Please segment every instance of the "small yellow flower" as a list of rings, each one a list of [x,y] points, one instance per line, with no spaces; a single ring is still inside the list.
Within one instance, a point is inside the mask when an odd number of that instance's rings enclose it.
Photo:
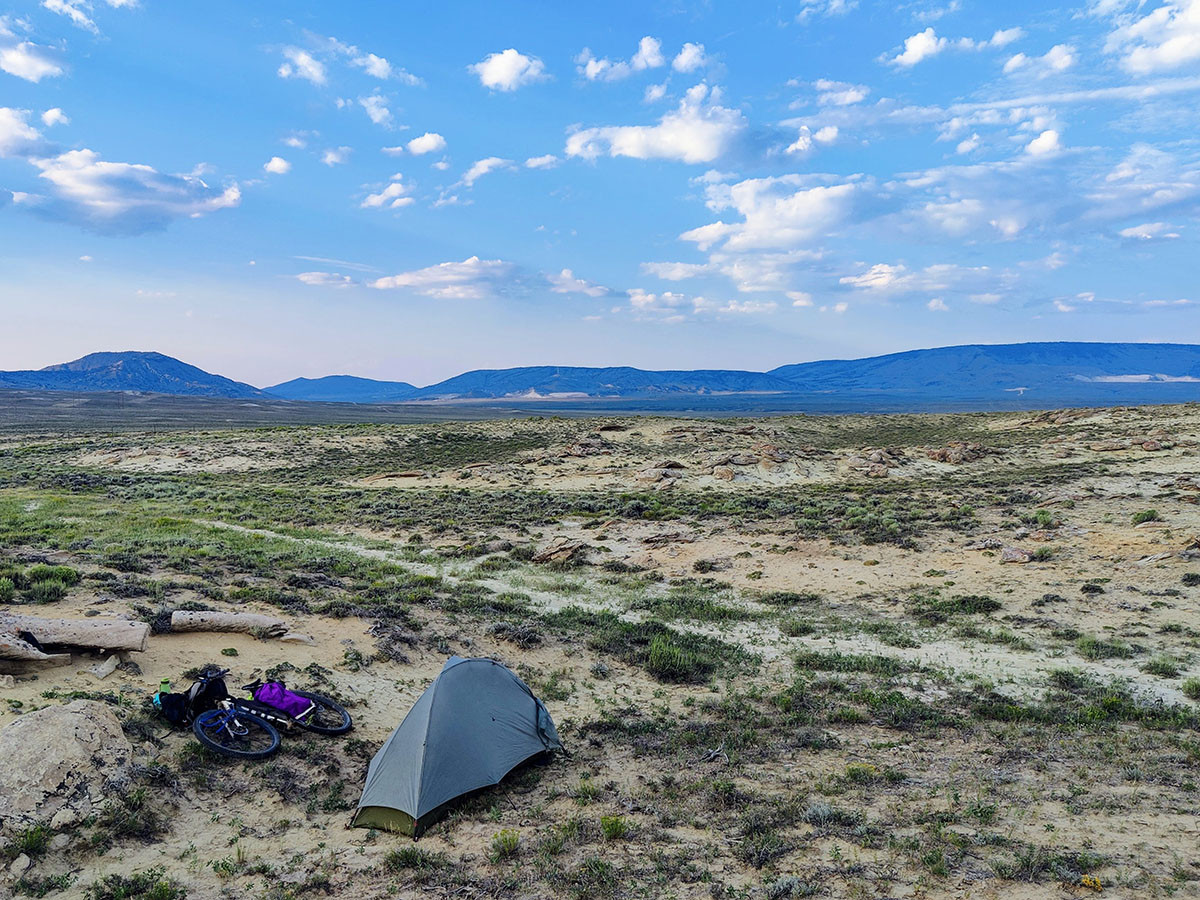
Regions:
[[[1080,884],[1081,886],[1100,893],[1103,889],[1102,883],[1099,878],[1095,876],[1086,874],[1081,877]]]

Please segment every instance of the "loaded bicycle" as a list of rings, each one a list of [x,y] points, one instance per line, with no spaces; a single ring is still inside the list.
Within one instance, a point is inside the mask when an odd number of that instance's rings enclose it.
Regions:
[[[154,700],[169,720],[183,724],[190,722],[194,734],[203,745],[225,755],[245,759],[260,759],[272,755],[280,745],[280,731],[303,730],[318,734],[335,735],[344,734],[352,728],[352,717],[342,706],[325,696],[301,690],[287,689],[282,682],[265,682],[258,680],[241,687],[250,694],[249,699],[237,698],[229,694],[225,680],[230,670],[210,667],[199,674],[188,691],[181,694],[158,693]]]

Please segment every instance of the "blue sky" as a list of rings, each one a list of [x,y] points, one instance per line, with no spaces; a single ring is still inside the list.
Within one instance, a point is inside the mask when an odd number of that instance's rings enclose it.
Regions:
[[[134,0],[0,2],[0,368],[40,367],[100,349],[155,349],[253,384],[341,372],[426,384],[470,368],[547,364],[752,368],[966,342],[1045,340],[1198,340],[1197,215],[1200,204],[1200,0],[1082,0],[1078,4],[800,0],[784,3],[447,3],[426,5]]]

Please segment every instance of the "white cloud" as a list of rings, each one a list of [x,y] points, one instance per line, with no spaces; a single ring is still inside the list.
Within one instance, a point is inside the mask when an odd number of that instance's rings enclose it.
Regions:
[[[198,174],[177,175],[161,173],[146,165],[102,161],[95,151],[83,149],[67,152],[55,157],[30,159],[31,163],[40,170],[40,176],[53,186],[57,200],[42,207],[42,212],[53,217],[69,220],[97,230],[115,233],[137,233],[163,227],[175,218],[196,216],[239,205],[241,193],[236,183],[223,188],[211,187]]]
[[[343,164],[348,161],[352,148],[345,146],[336,147],[325,150],[321,158],[321,162],[327,166],[331,166]]]
[[[1068,304],[1060,300],[1057,300],[1053,302],[1055,307],[1059,312],[1066,313],[1070,313],[1075,311],[1076,307]]]
[[[912,276],[906,273],[906,267],[902,265],[892,265],[880,263],[871,266],[866,272],[853,276],[845,276],[838,279],[842,283],[858,289],[876,291],[886,291],[901,287],[906,287],[913,281]]]
[[[1030,57],[1023,53],[1018,53],[1009,58],[1002,69],[1007,74],[1022,71],[1029,72],[1040,78],[1065,71],[1073,66],[1076,61],[1074,48],[1065,44],[1060,44],[1054,46],[1041,57]]]
[[[351,66],[363,69],[367,74],[380,80],[394,79],[409,85],[418,85],[422,83],[421,79],[413,75],[402,68],[392,65],[388,60],[373,53],[361,51],[358,47],[344,43],[336,38],[330,37],[325,39],[326,46],[334,53],[347,59]]]
[[[297,149],[304,149],[307,145],[307,141],[302,135],[294,134],[283,139],[283,142],[286,146]]]
[[[904,42],[904,49],[891,59],[891,63],[903,67],[911,67],[926,59],[941,53],[949,44],[947,39],[936,35],[934,28],[930,26],[923,31],[906,38]]]
[[[61,124],[70,124],[70,119],[61,108],[56,107],[47,110],[42,113],[41,117],[44,124],[49,127]]]
[[[661,42],[650,36],[645,36],[640,40],[638,48],[629,61],[598,58],[586,47],[576,56],[577,71],[589,81],[617,81],[628,77],[636,72],[663,66],[665,61],[661,51]]]
[[[1053,154],[1061,150],[1060,135],[1056,130],[1051,129],[1044,131],[1026,145],[1025,151],[1033,156],[1044,156]]]
[[[677,262],[643,262],[640,269],[645,273],[666,281],[680,281],[693,278],[711,271],[712,267],[708,263],[701,264]]]
[[[724,305],[716,309],[717,314],[728,315],[753,315],[773,312],[777,309],[777,305],[774,301],[740,300],[730,300]],[[698,302],[704,298],[697,298]]]
[[[305,285],[327,287],[348,287],[355,283],[351,277],[337,273],[313,271],[301,273],[294,276]]]
[[[460,183],[470,187],[480,178],[495,171],[514,168],[514,163],[510,160],[498,157],[489,157],[476,161],[461,178]]]
[[[90,9],[90,5],[82,0],[43,0],[42,5],[47,10],[67,17],[77,26],[93,33],[99,32],[95,24],[85,10]]]
[[[1004,47],[1024,36],[1023,30],[1017,27],[995,31],[989,39],[980,41],[966,37],[953,40],[938,36],[931,25],[924,30],[905,39],[903,50],[888,61],[892,64],[903,67],[911,67],[950,48],[956,48],[962,50],[979,50]]]
[[[51,59],[43,54],[38,46],[28,41],[24,41],[15,45],[0,47],[0,69],[12,75],[34,83],[40,82],[42,78],[59,76],[64,72],[63,68]]]
[[[801,291],[786,291],[785,296],[792,301],[792,306],[798,308],[805,308],[813,306],[813,299],[811,294]]]
[[[287,47],[282,52],[287,61],[280,65],[277,71],[278,75],[283,78],[301,78],[319,86],[325,85],[327,81],[327,74],[325,66],[310,53],[297,47]]]
[[[869,87],[845,82],[833,81],[825,79],[820,79],[812,84],[818,92],[818,104],[825,106],[847,106],[859,103],[869,95],[870,91]]]
[[[501,52],[491,54],[483,60],[467,68],[478,76],[482,85],[492,90],[513,91],[522,86],[544,80],[549,77],[545,72],[544,64],[540,59],[524,55],[512,47]]]
[[[932,298],[927,304],[927,308],[932,311],[943,312],[949,311],[949,308],[941,298]]]
[[[409,152],[414,155],[421,155],[432,152],[437,152],[446,148],[446,140],[442,135],[430,132],[426,132],[420,136],[409,141],[407,145]]]
[[[393,116],[387,105],[388,99],[377,92],[365,97],[361,97],[357,100],[375,125],[387,126],[391,123]]]
[[[79,257],[79,261],[89,263],[93,261],[93,257],[89,255],[83,255]]]
[[[795,17],[796,21],[803,24],[815,17],[829,17],[843,15],[856,8],[858,4],[856,0],[802,0],[801,8]]]
[[[389,147],[386,146],[381,148],[381,152],[389,156],[402,156],[405,152],[405,147],[402,145],[398,145]]]
[[[666,95],[667,89],[667,83],[653,84],[646,87],[643,97],[643,102],[648,103],[653,103],[659,101]]]
[[[1122,229],[1118,232],[1121,237],[1132,240],[1144,241],[1177,239],[1181,236],[1178,232],[1170,231],[1173,226],[1160,222],[1154,222],[1129,227]]]
[[[1144,16],[1119,14],[1116,18],[1119,26],[1109,36],[1105,46],[1108,52],[1121,54],[1121,66],[1133,74],[1141,75],[1173,69],[1200,60],[1200,0],[1173,0],[1164,3]]]
[[[524,164],[526,168],[534,169],[551,168],[555,166],[559,163],[558,157],[552,154],[548,154],[540,156],[527,158]]]
[[[287,174],[291,168],[291,164],[286,160],[277,156],[273,156],[263,167],[264,171],[271,174]]]
[[[812,137],[816,142],[824,144],[831,144],[837,140],[839,133],[839,128],[834,125],[821,127]]]
[[[836,141],[840,129],[836,126],[826,126],[819,128],[814,135],[807,125],[801,125],[796,140],[785,148],[785,154],[806,154],[812,149],[814,142],[827,145]]]
[[[28,123],[29,111],[0,106],[0,158],[12,156],[25,156],[35,152],[41,137],[40,132]]]
[[[703,44],[687,42],[683,46],[672,62],[672,68],[679,72],[691,72],[706,65],[708,61],[705,54],[705,48]]]
[[[961,155],[970,153],[979,147],[982,142],[978,133],[973,133],[970,137],[965,139],[957,144],[956,148],[956,152]]]
[[[576,293],[592,297],[600,297],[609,295],[611,291],[604,286],[581,279],[575,277],[572,271],[564,268],[561,272],[556,274],[552,273],[545,276],[552,292],[566,294]]]
[[[500,292],[516,275],[516,266],[501,260],[482,260],[475,255],[461,262],[447,262],[424,268],[378,279],[370,283],[373,288],[383,289],[406,288],[419,294],[440,299],[482,299]]]
[[[402,183],[401,176],[393,176],[393,181],[377,194],[369,194],[361,203],[361,208],[385,208],[398,209],[415,203],[414,198],[405,195],[409,194],[410,188]]]
[[[707,85],[699,84],[689,90],[677,109],[663,116],[655,126],[611,126],[588,128],[569,134],[566,144],[565,155],[593,159],[604,154],[614,157],[623,156],[641,159],[673,159],[689,163],[712,162],[730,149],[736,137],[745,130],[747,123],[740,111],[723,107],[716,103],[719,96],[715,90],[710,95]]]
[[[987,292],[983,293],[969,294],[968,298],[971,302],[982,305],[994,305],[1000,302],[1004,298],[1000,294],[992,292]]]

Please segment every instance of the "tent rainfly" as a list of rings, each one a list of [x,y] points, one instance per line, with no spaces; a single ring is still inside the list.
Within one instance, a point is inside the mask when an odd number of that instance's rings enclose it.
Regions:
[[[517,675],[500,663],[484,658],[462,658],[453,656],[371,761],[363,793],[351,825],[397,831],[417,838],[444,813],[448,802],[475,790],[497,784],[520,763],[545,752],[564,749],[546,707]]]

